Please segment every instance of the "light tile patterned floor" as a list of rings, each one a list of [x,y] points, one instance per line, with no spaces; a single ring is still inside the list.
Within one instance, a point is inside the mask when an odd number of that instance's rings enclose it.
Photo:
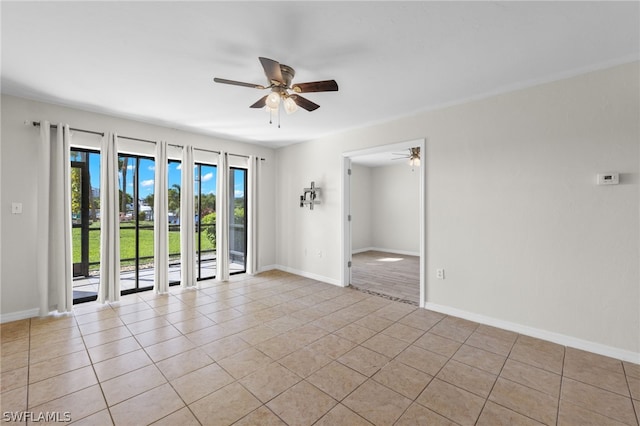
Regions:
[[[209,283],[199,290],[171,289],[171,295],[158,295],[148,292],[124,297],[114,305],[78,304],[73,315],[1,324],[1,408],[4,422],[8,414],[28,411],[35,418],[40,413],[69,413],[73,422],[80,425],[130,424],[199,425],[350,425],[556,425],[637,425],[640,408],[640,366],[462,320],[349,289],[340,288],[274,270],[255,277],[235,275],[230,283]]]

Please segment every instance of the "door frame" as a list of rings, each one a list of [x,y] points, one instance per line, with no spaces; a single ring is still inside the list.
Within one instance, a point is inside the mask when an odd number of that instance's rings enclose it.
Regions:
[[[408,141],[377,146],[360,150],[342,153],[342,171],[341,178],[343,199],[341,205],[341,249],[342,253],[341,284],[344,288],[349,285],[351,280],[351,270],[349,263],[352,257],[352,246],[351,223],[349,219],[351,202],[351,185],[349,171],[351,166],[352,158],[363,155],[402,150],[418,146],[421,153],[421,164],[418,170],[420,175],[419,196],[419,234],[420,262],[419,307],[424,308],[426,300],[427,280],[425,269],[427,263],[426,242],[426,163],[425,159],[426,145],[426,140],[422,138]]]

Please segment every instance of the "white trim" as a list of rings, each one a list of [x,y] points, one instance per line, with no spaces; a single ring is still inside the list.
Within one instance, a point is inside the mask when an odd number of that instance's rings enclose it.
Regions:
[[[342,263],[341,286],[345,286],[349,285],[350,278],[349,274],[350,270],[347,265],[352,253],[351,228],[347,216],[349,210],[350,200],[350,188],[349,181],[345,178],[346,174],[346,170],[350,165],[352,157],[363,155],[400,150],[417,146],[420,146],[420,152],[426,155],[426,138],[420,138],[402,142],[382,145],[360,150],[346,152],[342,153],[343,160],[342,181],[342,204],[341,241],[342,251],[341,255]],[[420,264],[419,307],[424,307],[428,282],[425,267],[427,263],[426,242],[426,216],[427,212],[426,201],[426,161],[424,157],[419,168],[420,178],[419,200],[420,216],[419,232],[420,246]],[[408,253],[398,253],[406,255]]]
[[[281,265],[274,265],[276,269],[286,272],[301,276],[307,278],[313,279],[318,281],[330,284],[341,287],[343,287],[339,280],[308,272],[299,270]]]
[[[387,152],[406,149],[414,147],[424,142],[424,138],[419,138],[421,139],[416,139],[402,142],[380,145],[364,149],[354,151],[344,152],[342,154],[343,158],[344,157],[350,158],[360,156]],[[424,153],[424,152],[421,148],[421,152]]]
[[[626,350],[605,345],[562,334],[523,325],[491,317],[446,306],[427,302],[424,307],[430,310],[441,313],[454,316],[487,325],[515,332],[566,346],[638,364],[640,364],[640,353]]]
[[[342,194],[341,211],[341,219],[340,223],[341,229],[340,233],[341,241],[341,254],[340,259],[342,259],[340,282],[341,286],[345,287],[349,285],[352,277],[351,272],[351,268],[348,263],[352,261],[352,232],[351,221],[348,220],[351,213],[351,176],[349,171],[352,165],[350,157],[343,156],[342,160],[341,181]]]
[[[352,250],[352,254],[356,254],[361,253],[368,251],[377,251],[386,253],[402,255],[409,256],[420,256],[420,252],[416,252],[392,249],[376,247],[367,247],[360,249]]]
[[[278,269],[277,265],[273,264],[272,265],[268,265],[259,267],[259,269],[257,273],[260,273]]]
[[[0,323],[10,322],[39,316],[39,308],[32,308],[32,309],[10,313],[0,314]]]

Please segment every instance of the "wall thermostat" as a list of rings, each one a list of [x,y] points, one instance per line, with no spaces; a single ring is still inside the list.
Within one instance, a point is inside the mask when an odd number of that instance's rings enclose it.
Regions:
[[[619,184],[619,173],[615,172],[611,172],[613,173],[601,173],[597,174],[597,184],[600,185],[614,185]]]

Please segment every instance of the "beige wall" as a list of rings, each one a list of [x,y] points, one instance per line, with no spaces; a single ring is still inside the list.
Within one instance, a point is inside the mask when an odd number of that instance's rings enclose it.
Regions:
[[[449,107],[280,149],[277,182],[277,263],[287,270],[300,271],[333,283],[340,282],[342,264],[341,247],[342,153],[415,139],[427,139],[422,163],[426,169],[426,259],[427,282],[426,301],[428,305],[489,319],[574,344],[640,361],[639,189],[639,65],[635,62],[501,95]],[[311,179],[323,185],[323,205],[312,212],[299,210],[294,198]],[[607,171],[621,172],[620,186],[595,186],[596,173]],[[446,269],[446,280],[435,280],[435,268]],[[309,247],[324,256],[309,256]]]

